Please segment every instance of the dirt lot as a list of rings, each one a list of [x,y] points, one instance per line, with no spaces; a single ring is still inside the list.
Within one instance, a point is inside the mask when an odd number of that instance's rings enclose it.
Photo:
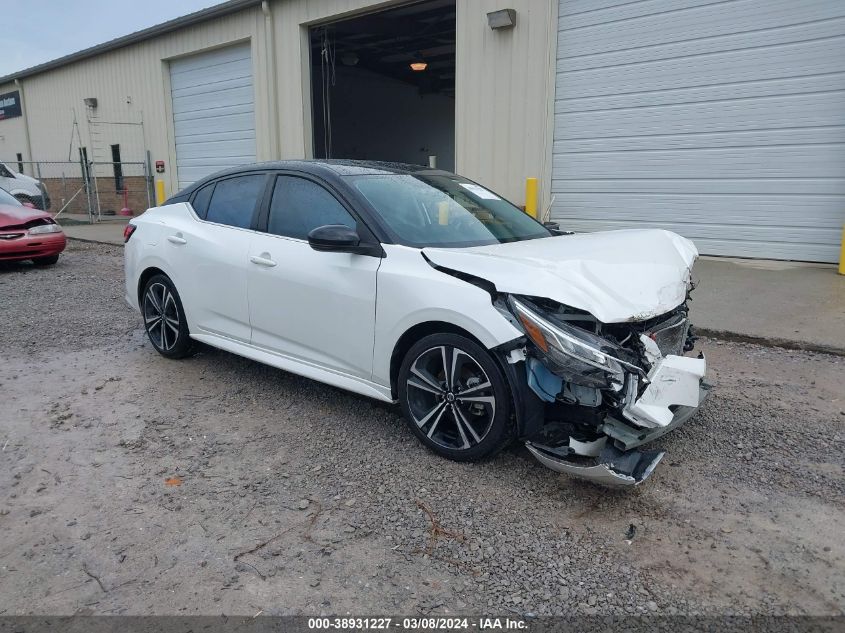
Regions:
[[[122,297],[121,249],[73,243],[56,267],[43,269],[22,265],[0,267],[0,614],[256,614],[580,613],[841,614],[845,605],[845,477],[845,358],[703,340],[717,390],[697,417],[660,443],[669,453],[650,481],[633,491],[612,492],[547,471],[519,446],[482,465],[455,464],[429,454],[407,431],[396,409],[212,349],[185,361],[168,361],[155,354]]]

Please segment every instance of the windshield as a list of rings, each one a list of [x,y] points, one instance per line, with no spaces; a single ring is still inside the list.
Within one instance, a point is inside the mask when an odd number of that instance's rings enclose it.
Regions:
[[[0,189],[0,204],[12,206],[22,206],[20,202],[9,193],[3,189]]]
[[[513,205],[485,188],[457,176],[438,175],[432,176],[391,174],[352,177],[352,184],[372,205],[399,243],[409,246],[465,247],[526,240],[552,236],[550,231]]]

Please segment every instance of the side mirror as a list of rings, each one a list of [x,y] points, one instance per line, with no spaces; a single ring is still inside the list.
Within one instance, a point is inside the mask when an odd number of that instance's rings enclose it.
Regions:
[[[33,203],[29,202],[21,202],[22,206],[33,209],[36,209],[36,207]]]
[[[560,226],[558,222],[550,221],[546,221],[548,222],[543,222],[543,226],[549,230],[553,235],[557,236],[566,235],[571,235],[575,233],[572,231],[567,231],[560,229]]]
[[[360,244],[360,238],[356,230],[344,225],[326,225],[316,228],[309,232],[308,237],[309,244],[314,250],[324,252],[344,252],[353,253],[358,252],[358,248]]]
[[[358,254],[381,258],[387,256],[379,242],[362,242],[356,230],[344,225],[325,225],[316,228],[308,233],[308,242],[312,249],[322,252],[336,252]]]

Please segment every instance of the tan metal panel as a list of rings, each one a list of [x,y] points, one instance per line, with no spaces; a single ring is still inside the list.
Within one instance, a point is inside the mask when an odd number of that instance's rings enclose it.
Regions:
[[[15,162],[16,154],[21,153],[25,160],[29,160],[26,144],[25,121],[23,116],[0,120],[0,160],[9,163],[9,167],[14,170],[18,170]],[[13,83],[0,84],[0,94],[4,94],[15,91],[20,89]]]
[[[526,177],[539,177],[541,186],[541,208],[545,209],[549,199],[551,171],[551,138],[557,27],[557,3],[546,0],[523,0],[511,4],[516,10],[516,26],[512,29],[493,31],[487,24],[486,13],[503,8],[501,0],[460,0],[457,4],[456,114],[457,168],[461,173],[480,182],[520,205],[524,203],[524,185]]]
[[[260,8],[254,8],[193,26],[24,79],[27,112],[31,134],[33,156],[39,160],[67,160],[72,136],[74,109],[78,120],[83,144],[90,149],[99,129],[100,145],[120,143],[122,158],[127,161],[144,160],[143,149],[146,144],[154,160],[165,160],[167,164],[166,181],[168,194],[176,191],[176,177],[167,60],[237,42],[250,42],[252,50],[257,124],[268,121],[267,104],[266,57],[262,50],[264,36],[263,17]],[[91,120],[102,122],[143,122],[143,138],[139,127],[95,125],[93,140],[83,100],[87,97],[96,97],[99,104]],[[271,159],[267,135],[258,135],[257,154],[259,160]],[[76,160],[78,143],[74,139],[71,159]]]
[[[34,157],[43,160],[67,160],[75,108],[84,145],[92,144],[83,98],[98,97],[97,121],[144,122],[144,138],[110,128],[101,144],[120,143],[124,160],[141,160],[145,144],[155,160],[166,160],[167,193],[177,189],[168,63],[170,59],[240,42],[250,41],[253,62],[258,160],[312,156],[309,26],[403,4],[403,0],[271,0],[269,16],[259,6],[176,31],[23,79]],[[503,7],[495,0],[458,0],[457,9],[456,169],[501,193],[520,205],[524,202],[524,179],[532,175],[541,179],[541,202],[545,208],[549,198],[551,166],[551,136],[557,15],[557,3],[546,0],[521,0],[512,4],[518,12],[515,29],[495,32],[487,26],[486,13]]]

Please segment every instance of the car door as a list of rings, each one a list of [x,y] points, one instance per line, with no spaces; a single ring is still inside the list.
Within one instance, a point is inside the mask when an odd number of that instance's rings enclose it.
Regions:
[[[193,334],[214,334],[249,344],[251,336],[247,289],[248,249],[257,217],[258,204],[263,198],[268,177],[267,173],[244,173],[215,181],[195,192],[190,203],[199,219],[186,216],[184,220],[166,228],[162,242],[166,259],[179,277],[175,280]]]
[[[249,246],[249,301],[253,345],[328,369],[366,379],[371,378],[376,292],[376,277],[381,258],[369,255],[314,251],[309,244],[306,237],[313,228],[330,224],[344,224],[363,232],[367,229],[353,214],[348,206],[321,182],[303,175],[279,174],[271,185],[266,214],[266,232],[255,232]]]

